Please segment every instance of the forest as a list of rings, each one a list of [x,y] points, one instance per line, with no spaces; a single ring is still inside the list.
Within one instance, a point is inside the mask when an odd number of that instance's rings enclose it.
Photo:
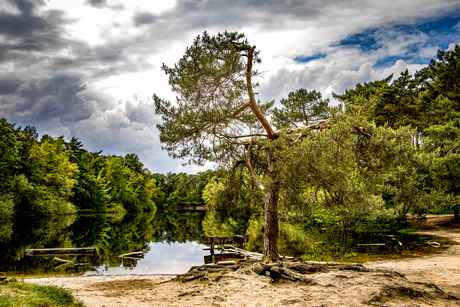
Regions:
[[[47,216],[89,212],[98,213],[126,213],[131,214],[152,211],[158,208],[175,208],[179,206],[194,206],[203,204],[201,195],[211,171],[195,175],[169,173],[165,174],[152,173],[139,161],[139,157],[133,153],[124,156],[102,155],[102,151],[90,152],[74,137],[68,142],[62,136],[55,138],[45,134],[39,139],[35,127],[16,127],[2,118],[0,122],[0,156],[0,215],[4,219],[27,216]]]
[[[181,96],[176,107],[154,95],[157,113],[163,115],[163,123],[159,125],[160,138],[169,154],[175,158],[189,158],[190,163],[215,162],[216,169],[196,174],[152,173],[144,166],[135,153],[117,156],[88,151],[75,136],[67,142],[63,137],[39,136],[34,126],[18,127],[4,119],[0,119],[0,217],[4,219],[38,216],[51,216],[87,212],[132,214],[188,206],[206,205],[208,209],[203,225],[207,235],[232,235],[236,233],[267,233],[267,211],[276,210],[276,234],[285,241],[295,240],[313,225],[349,228],[370,225],[381,227],[403,223],[407,213],[418,215],[437,210],[452,211],[459,220],[460,187],[460,45],[453,50],[442,51],[424,68],[412,75],[406,70],[400,75],[360,84],[342,94],[333,94],[340,104],[334,106],[318,92],[302,89],[292,92],[278,103],[254,101],[246,103],[238,98],[247,91],[248,78],[257,77],[257,71],[249,71],[240,54],[246,59],[252,54],[251,66],[258,61],[256,53],[235,33],[226,33],[219,37],[209,37],[205,32],[194,44],[195,48],[211,49],[226,40],[226,48],[220,48],[227,60],[214,67],[210,54],[194,68],[188,66],[189,53],[172,68],[164,66],[172,87]],[[196,69],[202,69],[200,77],[207,74],[216,77],[207,79],[223,88],[210,92],[198,77],[191,77]],[[224,84],[214,81],[220,78],[226,80]],[[275,210],[271,206],[276,195]],[[232,124],[236,119],[242,126]]]

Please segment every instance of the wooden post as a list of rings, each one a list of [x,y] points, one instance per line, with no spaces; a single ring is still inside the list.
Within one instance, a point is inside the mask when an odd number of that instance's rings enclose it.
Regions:
[[[212,238],[211,239],[211,243],[210,250],[212,262],[215,263],[214,250],[214,244],[216,236]]]

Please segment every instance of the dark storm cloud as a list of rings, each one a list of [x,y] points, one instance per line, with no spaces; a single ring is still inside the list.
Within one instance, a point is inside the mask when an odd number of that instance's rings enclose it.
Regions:
[[[139,13],[137,14],[133,17],[134,25],[137,27],[142,25],[154,23],[157,18],[158,17],[149,12],[142,12],[144,13]]]
[[[66,21],[63,17],[63,13],[59,11],[53,10],[48,11],[39,16],[35,12],[37,6],[45,4],[42,0],[34,2],[23,0],[8,1],[19,10],[21,14],[15,14],[2,10],[0,13],[0,36],[7,36],[6,43],[1,44],[0,47],[4,52],[13,51],[37,51],[54,48],[53,46],[59,44],[60,28]]]
[[[0,95],[4,95],[13,94],[19,86],[20,85],[22,84],[22,81],[16,78],[6,77],[0,79]]]
[[[87,102],[81,94],[86,88],[79,80],[73,77],[65,76],[56,76],[51,79],[25,83],[18,86],[13,95],[5,96],[0,102],[0,112],[9,115],[10,118],[20,118],[46,121],[52,118],[58,118],[62,120],[81,120],[90,117],[93,110],[92,104]]]
[[[99,8],[103,7],[107,5],[107,1],[105,0],[87,0],[86,3],[87,4],[94,7]]]

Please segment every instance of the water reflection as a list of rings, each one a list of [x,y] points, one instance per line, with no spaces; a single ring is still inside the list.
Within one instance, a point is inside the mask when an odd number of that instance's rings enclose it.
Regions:
[[[174,211],[165,212],[159,211],[148,214],[134,216],[104,215],[63,216],[54,218],[11,221],[7,226],[0,229],[7,229],[0,236],[0,274],[20,277],[29,276],[54,276],[84,274],[152,274],[165,273],[174,274],[186,272],[192,265],[201,265],[205,253],[197,242],[204,236],[201,224],[204,213],[196,212],[179,213]],[[73,253],[68,254],[37,256],[25,256],[25,249],[92,247],[96,247],[96,253],[89,255],[85,255]],[[141,251],[145,253],[145,258],[140,260],[122,259],[117,256],[135,251]],[[63,264],[52,259],[56,256],[73,262],[69,264]]]
[[[111,266],[103,265],[99,267],[94,271],[87,272],[86,275],[91,275],[102,274],[106,275],[151,274],[179,274],[187,272],[191,266],[202,264],[204,255],[208,252],[202,251],[203,245],[196,242],[188,242],[184,243],[175,243],[171,244],[165,243],[150,243],[148,246],[149,252],[145,254],[144,258],[140,260],[122,259],[120,265],[116,266]]]
[[[0,222],[0,275],[21,277],[34,276],[55,276],[107,274],[176,274],[186,272],[191,266],[203,264],[203,256],[210,253],[202,250],[203,236],[231,236],[237,234],[250,233],[250,240],[245,249],[256,252],[262,252],[263,238],[262,222],[258,220],[242,223],[235,221],[220,223],[208,213],[205,219],[202,212],[157,211],[148,214],[133,216],[111,215],[100,215],[62,216],[45,219],[34,219],[15,221],[9,220]],[[332,228],[305,228],[305,226],[280,223],[279,249],[281,254],[311,260],[355,262],[413,257],[440,251],[451,243],[441,239],[419,236],[402,236],[390,237],[386,234],[378,234],[343,232]],[[92,247],[96,248],[95,252],[89,255],[75,253],[59,255],[33,256],[25,256],[25,249],[47,248]],[[117,256],[128,253],[141,251],[146,255],[143,259],[124,259]],[[426,243],[435,240],[444,246],[437,248]],[[357,246],[361,244],[385,243],[385,246]],[[64,263],[53,260],[55,256],[73,262]]]

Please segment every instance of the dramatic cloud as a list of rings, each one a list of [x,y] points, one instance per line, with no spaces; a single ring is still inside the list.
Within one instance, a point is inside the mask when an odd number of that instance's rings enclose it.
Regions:
[[[173,161],[162,151],[155,125],[161,120],[155,113],[151,98],[153,92],[164,98],[173,100],[174,96],[167,83],[167,78],[160,68],[162,64],[173,65],[182,55],[195,36],[206,30],[212,34],[226,30],[243,32],[261,52],[262,64],[256,67],[264,73],[260,81],[258,98],[264,101],[286,97],[289,92],[302,88],[319,90],[325,97],[331,98],[333,93],[342,93],[356,84],[395,75],[406,69],[412,73],[426,65],[439,49],[452,49],[460,40],[460,3],[456,0],[373,1],[369,0],[324,1],[199,0],[156,1],[136,0],[1,0],[0,13],[0,116],[20,125],[35,125],[40,134],[75,136],[90,150],[104,150],[104,154],[122,154],[136,152],[147,167],[154,171],[196,171],[200,168],[181,168],[182,161]]]

